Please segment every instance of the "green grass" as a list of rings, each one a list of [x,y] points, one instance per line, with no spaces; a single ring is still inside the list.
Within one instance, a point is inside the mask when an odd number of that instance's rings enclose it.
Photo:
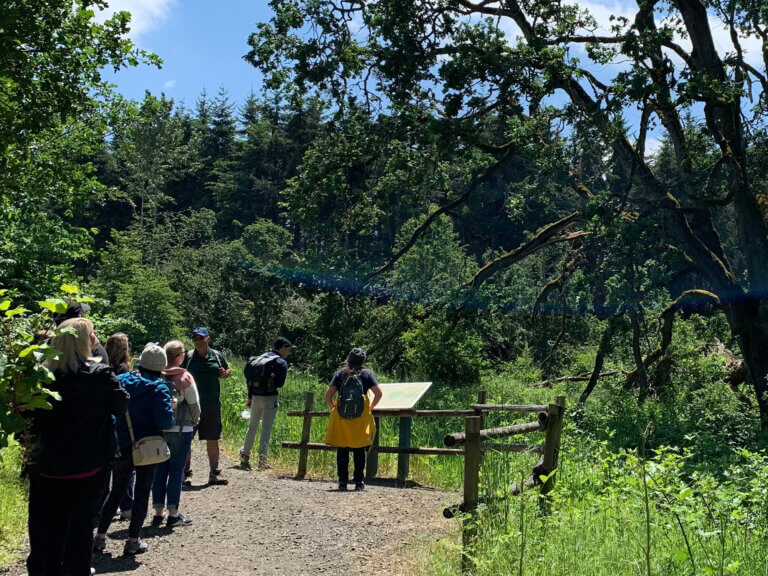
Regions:
[[[18,553],[26,531],[27,507],[27,492],[25,484],[19,477],[21,462],[21,453],[18,444],[11,440],[10,446],[2,450],[2,460],[0,460],[0,567],[6,566],[18,558]]]
[[[537,457],[525,454],[487,453],[481,471],[481,497],[485,502],[477,515],[476,576],[506,575],[663,576],[719,575],[768,576],[768,461],[762,455],[737,449],[722,427],[705,428],[706,420],[733,421],[737,408],[715,382],[711,389],[704,386],[696,394],[713,399],[698,406],[685,396],[650,402],[639,409],[631,394],[603,385],[578,417],[570,411],[550,514],[542,514],[535,490],[518,497],[508,496],[508,485],[527,478]],[[272,438],[271,458],[282,472],[295,474],[299,451],[280,449],[282,440],[299,441],[302,420],[286,416],[289,410],[303,410],[305,391],[315,391],[315,409],[322,409],[325,384],[306,375],[291,375],[280,397],[281,407]],[[564,393],[572,407],[582,384],[567,383],[549,390],[527,386],[524,374],[496,374],[484,382],[489,402],[543,404]],[[462,460],[457,457],[411,456],[411,479],[426,485],[458,490],[461,486]],[[456,538],[445,538],[436,543],[424,539],[414,574],[436,576],[458,574],[460,549]],[[236,452],[248,424],[240,416],[245,400],[244,385],[240,377],[229,380],[224,393],[226,445]],[[414,419],[413,445],[441,446],[444,433],[463,430],[463,419]],[[421,402],[419,408],[462,408],[474,402],[477,389],[452,390],[434,387]],[[310,475],[335,477],[333,453],[309,452]],[[650,456],[644,469],[635,449],[648,422],[656,423],[648,438]],[[397,445],[397,420],[382,419],[382,445]],[[486,426],[530,420],[532,415],[489,414]],[[381,455],[380,476],[395,477],[396,456]],[[327,420],[313,419],[312,442],[322,442]],[[690,448],[666,449],[661,445],[670,439]],[[755,421],[743,421],[743,430],[754,429]],[[541,442],[541,435],[532,435],[522,441]]]
[[[582,413],[567,412],[557,484],[548,516],[540,512],[535,490],[520,497],[509,496],[507,486],[528,477],[536,458],[533,454],[486,453],[481,470],[481,496],[484,502],[477,515],[476,575],[672,576],[713,575],[768,576],[768,458],[736,447],[755,445],[757,423],[744,412],[719,381],[637,406],[632,394],[603,382]],[[315,392],[315,410],[322,410],[326,383],[308,375],[292,373],[280,396],[281,407],[272,436],[270,459],[282,473],[295,474],[299,451],[280,448],[283,440],[299,441],[303,419],[287,416],[287,411],[303,409],[305,392]],[[17,444],[5,450],[0,468],[0,566],[12,561],[21,547],[26,523],[25,488],[18,478],[20,456]],[[490,402],[544,404],[565,393],[572,407],[582,384],[566,383],[549,390],[530,387],[531,377],[513,371],[488,377],[483,384]],[[458,539],[449,537],[436,542],[428,538],[416,540],[411,572],[420,576],[443,576],[457,573],[460,554]],[[226,449],[235,456],[245,434],[248,422],[240,417],[246,398],[240,363],[235,362],[235,376],[223,382],[222,399]],[[411,456],[411,478],[421,484],[460,490],[463,464],[460,457]],[[444,434],[463,430],[462,418],[436,419],[416,418],[413,424],[413,445],[441,447]],[[478,390],[434,387],[423,399],[419,408],[463,408],[474,402]],[[309,452],[309,476],[336,477],[334,452]],[[381,429],[381,445],[397,445],[397,418],[383,418]],[[486,426],[530,420],[532,415],[489,414]],[[380,455],[380,477],[396,476],[396,455]],[[654,426],[648,437],[649,460],[643,462],[636,449],[649,422]],[[323,442],[327,419],[313,419],[312,442]],[[521,441],[541,442],[541,433]],[[681,448],[667,449],[662,444],[675,444]]]
[[[281,448],[282,441],[300,441],[303,418],[286,416],[288,411],[304,410],[305,392],[314,391],[314,410],[325,410],[323,398],[327,384],[308,375],[291,373],[285,386],[280,392],[280,409],[273,430],[270,447],[270,460],[281,472],[296,473],[298,463],[298,450]],[[240,367],[235,364],[232,378],[222,382],[222,416],[224,423],[224,447],[230,454],[236,455],[246,433],[248,422],[240,416],[245,407],[246,395]],[[461,489],[463,462],[458,456],[412,456],[410,460],[410,479],[421,484],[455,490]],[[414,418],[412,428],[412,446],[442,447],[445,433],[464,431],[464,420],[460,418]],[[418,405],[424,409],[451,408],[467,408],[476,401],[477,389],[443,391],[433,388]],[[309,475],[332,478],[336,476],[335,454],[331,452],[315,451],[309,453]],[[384,446],[396,446],[398,441],[398,418],[380,418],[380,443]],[[381,454],[379,458],[379,477],[395,478],[397,470],[397,454]],[[556,393],[548,391],[533,391],[525,398],[516,397],[515,402],[541,403],[553,401]],[[327,418],[316,418],[312,420],[311,442],[322,442],[327,428]],[[536,460],[535,456],[518,455],[513,461],[513,470],[531,469]],[[513,421],[509,415],[493,414],[486,420],[490,426]],[[517,421],[533,420],[531,415],[522,415]],[[543,434],[531,439],[536,442],[543,441]],[[513,400],[499,395],[498,401]]]

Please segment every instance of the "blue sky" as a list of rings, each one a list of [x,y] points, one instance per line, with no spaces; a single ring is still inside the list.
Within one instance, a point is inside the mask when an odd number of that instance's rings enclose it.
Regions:
[[[251,90],[258,91],[261,85],[259,72],[241,58],[248,51],[247,36],[256,29],[256,22],[268,20],[271,13],[266,0],[221,0],[214,2],[203,0],[111,0],[109,9],[126,10],[132,13],[132,38],[139,47],[156,53],[165,60],[162,69],[146,66],[107,74],[107,78],[116,85],[121,93],[130,98],[141,100],[146,89],[159,96],[161,92],[191,107],[203,89],[214,96],[222,85],[227,89],[233,102],[242,103]]]
[[[247,39],[258,23],[269,20],[271,13],[267,0],[149,0],[109,0],[111,10],[128,10],[132,15],[132,38],[139,47],[153,52],[165,59],[161,70],[146,66],[106,75],[126,97],[141,100],[146,89],[157,95],[162,92],[191,108],[204,88],[211,95],[215,95],[222,86],[229,92],[232,102],[240,105],[251,91],[259,92],[261,85],[260,73],[242,58],[248,50]],[[608,33],[611,15],[621,15],[633,18],[637,6],[635,0],[565,0],[575,3],[592,14],[600,26],[597,32]],[[716,46],[722,54],[730,48],[730,37],[720,22],[711,15]],[[608,80],[625,65],[620,62],[603,66],[592,64],[584,57],[584,65],[604,80]],[[753,38],[743,40],[750,63],[761,69],[760,44]],[[511,41],[519,32],[511,23],[505,32]],[[658,131],[650,134],[649,148],[658,146]],[[635,111],[627,110],[628,121],[632,122]],[[583,51],[583,45],[574,46],[578,54]],[[682,39],[681,43],[685,48],[687,41]]]

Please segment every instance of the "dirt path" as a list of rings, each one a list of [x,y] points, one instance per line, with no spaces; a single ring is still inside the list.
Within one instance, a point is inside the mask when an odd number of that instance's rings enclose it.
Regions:
[[[133,560],[121,557],[123,541],[127,534],[127,522],[116,521],[111,525],[106,553],[93,559],[97,573],[129,572],[136,575],[159,575],[178,576],[251,574],[268,576],[333,575],[361,576],[371,574],[406,575],[408,564],[400,561],[407,553],[406,546],[414,537],[452,534],[457,525],[442,518],[442,507],[457,502],[456,494],[417,488],[405,490],[387,486],[369,485],[363,493],[337,491],[335,482],[324,480],[294,480],[269,473],[240,471],[228,460],[221,463],[230,485],[212,487],[201,485],[207,471],[203,445],[195,442],[193,467],[197,472],[193,485],[182,494],[182,511],[195,519],[195,524],[174,530],[145,527],[142,535],[150,546],[149,551]],[[20,562],[7,572],[14,576],[27,573]]]

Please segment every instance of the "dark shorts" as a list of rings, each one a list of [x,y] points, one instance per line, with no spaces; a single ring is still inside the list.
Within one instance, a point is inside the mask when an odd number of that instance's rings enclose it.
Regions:
[[[197,429],[199,440],[219,440],[222,432],[222,427],[221,408],[218,404],[213,406],[201,406],[201,413],[199,423]]]

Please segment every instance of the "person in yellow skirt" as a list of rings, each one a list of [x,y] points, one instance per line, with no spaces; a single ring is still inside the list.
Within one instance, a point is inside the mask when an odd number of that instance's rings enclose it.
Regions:
[[[334,375],[325,394],[325,401],[331,410],[325,443],[337,447],[337,465],[339,480],[339,491],[346,491],[349,477],[349,453],[353,453],[355,491],[364,491],[364,469],[367,449],[371,446],[376,430],[372,411],[381,398],[382,393],[375,376],[372,371],[364,367],[366,352],[359,348],[353,348],[349,354],[347,360]],[[373,395],[373,400],[368,397],[369,390]]]

